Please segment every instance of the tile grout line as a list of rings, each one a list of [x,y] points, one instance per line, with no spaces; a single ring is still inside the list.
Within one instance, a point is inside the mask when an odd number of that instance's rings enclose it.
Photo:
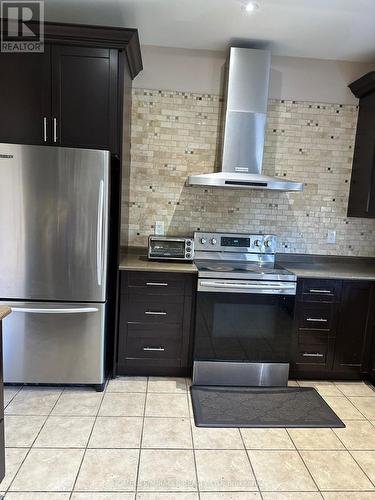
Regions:
[[[139,476],[141,457],[142,446],[145,421],[146,408],[147,402],[148,392],[149,380],[149,376],[147,376],[146,385],[146,389],[144,393],[143,393],[145,397],[144,401],[143,414],[141,432],[140,437],[139,448],[138,459],[136,475],[135,482],[135,486],[134,499],[136,500],[136,499],[138,495],[138,486]]]
[[[61,397],[65,389],[63,387],[58,397],[52,407],[50,411],[47,415],[37,415],[40,416],[46,416],[45,420],[37,434],[31,444],[24,458],[21,462],[8,487],[4,493],[8,493],[20,470],[30,453],[33,448],[32,448],[38,438],[46,423],[48,419],[51,415],[53,410],[57,404]],[[24,386],[20,388],[20,389],[17,393],[17,395],[21,393],[24,388],[29,386]],[[5,414],[4,416],[4,424],[5,422]]]
[[[192,415],[189,397],[190,399],[190,387],[188,387],[188,383],[186,378],[185,377],[185,382],[187,390],[187,400],[189,420],[190,436],[191,434],[192,445],[193,457],[195,473],[197,488],[198,499],[200,500],[201,498],[199,482],[197,467],[195,448],[193,433],[193,425],[192,421],[194,421],[194,415]]]
[[[263,495],[259,485],[257,477],[252,463],[247,449],[246,446],[241,430],[241,428],[237,428],[240,435],[241,440],[244,447],[247,458],[256,483],[257,488],[261,498],[263,500]]]
[[[79,474],[84,460],[93,431],[96,423],[103,400],[107,390],[108,384],[108,380],[106,380],[105,385],[99,405],[95,416],[94,417],[94,421],[88,438],[85,446],[81,461],[76,474],[73,484],[72,489],[70,493],[69,500],[72,498]]]

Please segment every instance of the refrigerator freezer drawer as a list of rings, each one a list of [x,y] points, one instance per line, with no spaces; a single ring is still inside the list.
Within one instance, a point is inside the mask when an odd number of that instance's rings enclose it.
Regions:
[[[12,308],[12,313],[3,324],[4,368],[4,382],[9,383],[79,384],[100,384],[104,382],[104,337],[105,303],[53,303],[31,302],[0,302],[0,305],[7,304]]]

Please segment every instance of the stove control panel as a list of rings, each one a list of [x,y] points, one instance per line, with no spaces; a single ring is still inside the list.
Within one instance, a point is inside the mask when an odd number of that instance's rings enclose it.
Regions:
[[[269,253],[274,254],[276,251],[277,243],[277,239],[275,235],[249,234],[221,233],[194,232],[194,241],[195,251],[204,251],[254,253]]]

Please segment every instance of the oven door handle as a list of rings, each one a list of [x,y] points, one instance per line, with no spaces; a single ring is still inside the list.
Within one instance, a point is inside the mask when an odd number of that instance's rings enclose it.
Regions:
[[[266,290],[268,291],[273,290],[281,291],[280,290],[295,290],[295,283],[291,284],[269,283],[231,283],[208,281],[200,281],[199,284],[202,287],[211,288],[234,289],[240,289],[259,290],[259,291]]]

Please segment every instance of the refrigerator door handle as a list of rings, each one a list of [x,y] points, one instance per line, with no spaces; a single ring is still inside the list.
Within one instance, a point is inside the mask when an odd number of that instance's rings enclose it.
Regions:
[[[11,307],[12,312],[33,313],[42,314],[68,314],[89,313],[98,312],[98,308],[92,307],[70,308],[40,308],[18,307]]]
[[[102,278],[103,256],[103,219],[104,197],[104,182],[105,181],[101,180],[99,186],[98,204],[97,223],[97,282],[100,287],[102,284]]]

